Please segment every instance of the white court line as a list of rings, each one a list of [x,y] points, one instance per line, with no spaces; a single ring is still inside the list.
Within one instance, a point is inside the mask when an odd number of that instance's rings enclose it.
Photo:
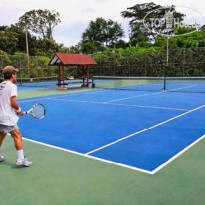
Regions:
[[[205,105],[203,105],[201,106],[196,108],[188,111],[179,115],[176,116],[167,120],[157,124],[151,127],[147,128],[144,129],[131,134],[127,136],[121,138],[117,140],[112,142],[112,143],[107,144],[96,149],[90,151],[85,154],[89,155],[93,153],[106,148],[110,146],[120,142],[124,140],[132,137],[137,135],[141,133],[155,128],[167,123],[183,116],[200,109],[205,107]]]
[[[129,99],[127,98],[126,98],[110,101],[101,102],[91,101],[76,100],[66,99],[58,99],[64,97],[65,97],[65,95],[62,96],[55,96],[39,98],[24,100],[18,102],[23,103],[38,101],[41,100],[52,100],[63,101],[72,102],[83,103],[98,104],[102,104],[107,105],[105,104],[115,105],[131,107],[147,108],[152,109],[156,109],[171,110],[184,111],[188,111],[188,109],[178,108],[163,107],[157,106],[146,106],[142,105],[128,104],[121,104],[117,103],[117,104],[111,102],[113,102],[120,101],[124,99]],[[129,98],[143,97],[141,96],[151,95],[149,94],[142,94],[144,95],[133,96]],[[155,92],[151,94],[157,94],[162,92]],[[71,96],[70,94],[69,96]]]
[[[169,110],[184,111],[189,111],[188,109],[174,108],[167,107],[151,106],[138,105],[128,104],[111,103],[103,102],[87,101],[77,100],[60,99],[59,99],[52,99],[50,100],[63,101],[71,102],[84,103],[98,104],[107,105],[115,105],[119,106],[134,107],[144,108],[153,109],[158,109]],[[48,100],[51,98],[47,98]]]
[[[107,160],[81,153],[67,149],[63,148],[48,144],[33,140],[27,138],[23,138],[23,140],[24,140],[41,145],[51,148],[59,150],[70,153],[80,156],[92,159],[106,163],[115,165],[141,172],[148,174],[153,175],[170,163],[181,155],[186,151],[192,147],[200,141],[205,138],[205,135],[204,135],[198,139],[188,146],[182,150],[181,151],[171,158],[166,162],[161,165],[153,170],[154,171],[150,171],[143,169],[131,166],[120,163],[112,162],[114,161]]]
[[[173,91],[180,90],[188,88],[197,87],[199,85],[191,85],[189,86],[184,87],[173,89],[167,90],[169,93],[169,91]]]
[[[53,99],[50,98],[46,98],[49,100],[62,101],[72,102],[83,103],[99,104],[105,104],[103,102],[89,101],[78,100],[64,99],[56,99],[58,98],[55,99],[51,98]]]
[[[164,163],[159,166],[160,167],[155,168],[152,172],[152,174],[154,174],[163,168],[177,158],[181,155],[186,151],[192,147],[200,141],[205,138],[205,135],[202,136],[195,141],[193,143],[189,145],[179,152],[174,156]]]
[[[135,96],[128,97],[114,100],[109,101],[105,101],[108,103],[117,102],[117,101],[121,101],[134,98],[146,96],[159,94],[169,91],[167,92],[173,91],[180,90],[188,88],[196,87],[198,85],[192,85],[190,86],[182,87],[174,89],[166,90],[158,91],[144,94]]]
[[[48,147],[67,152],[77,155],[88,158],[103,162],[119,166],[127,168],[138,171],[149,174],[151,174],[153,173],[147,170],[142,169],[127,165],[119,163],[114,162],[109,160],[102,159],[97,157],[92,156],[83,154],[78,152],[63,148],[48,144],[33,140],[27,138],[23,138],[24,140],[34,143]]]
[[[153,94],[151,93],[145,93],[147,94],[138,95],[124,98],[117,99],[115,100],[107,101],[104,103],[110,103],[124,100],[136,98],[145,96]]]
[[[155,95],[156,94],[160,94],[164,92],[167,92],[163,90],[164,91],[154,92],[148,93],[140,95],[133,96],[124,98],[117,99],[115,100],[107,101],[104,103],[110,103],[124,100],[135,98],[146,96]]]
[[[154,174],[165,166],[172,161],[177,158],[181,154],[187,150],[205,137],[205,135],[203,136],[190,145],[173,157],[166,162],[155,169],[156,170],[150,171],[146,170],[123,164],[114,162],[112,161],[106,160],[96,157],[88,155],[88,153],[84,154],[73,151],[55,146],[43,143],[25,138],[23,138],[23,139],[34,143],[43,145],[49,147],[67,152],[68,152],[85,157],[100,161],[112,164],[123,167],[142,172],[149,174]],[[195,111],[195,110],[203,108],[205,105],[202,106],[197,108],[189,111],[183,114],[170,119],[161,123],[163,124],[167,123],[167,122],[172,120],[189,113]],[[23,101],[20,102],[25,102],[41,100],[48,99],[48,97],[43,98],[42,96],[42,98]],[[156,125],[145,130],[145,129],[141,131],[144,131],[155,128],[155,127],[159,126],[158,124]],[[92,91],[95,92],[108,92],[103,90],[104,91]],[[154,94],[158,94],[163,92],[155,92],[157,93],[152,93]],[[58,96],[59,97],[63,97],[66,95],[62,94],[62,96]],[[88,93],[87,91],[86,94],[92,94],[92,92]],[[65,96],[73,94],[74,95],[75,94],[70,93]],[[55,100],[56,96],[53,97]],[[79,93],[77,94],[81,94],[83,93]],[[91,103],[95,103],[97,102],[93,102]],[[180,88],[183,89],[185,88]],[[175,90],[177,89],[172,89]],[[147,94],[148,95],[151,93]],[[77,101],[80,102],[82,101]],[[88,102],[90,102],[89,100]]]
[[[146,108],[155,109],[160,109],[169,110],[184,111],[190,111],[188,109],[174,108],[166,107],[152,106],[139,105],[135,104],[126,104],[112,103],[104,103],[106,104],[117,105],[121,106],[134,107]]]
[[[62,98],[66,96],[72,96],[86,94],[90,94],[103,92],[114,91],[112,90],[100,90],[96,91],[89,91],[77,93],[70,93],[59,95],[55,96],[57,95],[51,96],[46,96],[38,98],[32,99],[34,98],[28,99],[28,98],[25,100],[21,99],[17,100],[21,103],[31,102],[34,101],[43,100],[50,99],[48,100],[54,99],[54,100],[58,98]],[[159,94],[166,92],[167,90],[163,90],[164,91],[158,91],[144,94],[140,95],[133,96],[125,98],[118,99],[104,102],[105,103],[110,103],[124,100],[129,99],[140,97]],[[172,89],[168,90],[169,91],[173,91],[182,89],[187,88],[194,87],[198,85],[191,85],[193,86],[188,86],[175,89]],[[86,102],[90,102],[88,101],[83,101]],[[75,102],[79,102],[81,101],[77,101]],[[91,103],[93,103],[92,101]],[[97,101],[96,103],[98,103]]]

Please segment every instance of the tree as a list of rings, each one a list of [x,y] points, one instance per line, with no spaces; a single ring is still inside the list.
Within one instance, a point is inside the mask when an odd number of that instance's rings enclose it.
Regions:
[[[131,43],[134,42],[133,44],[134,44],[139,41],[138,38],[144,38],[146,37],[148,41],[152,42],[156,40],[157,35],[160,33],[167,33],[167,29],[166,29],[165,25],[161,27],[155,28],[154,30],[150,31],[147,30],[144,25],[143,20],[146,15],[148,20],[152,18],[155,19],[160,19],[164,18],[164,10],[162,6],[158,5],[157,5],[152,2],[153,3],[136,4],[135,6],[127,8],[127,10],[126,11],[122,11],[121,14],[124,18],[128,18],[131,19],[129,23],[130,29],[130,37]],[[180,22],[183,18],[184,16],[185,15],[175,11],[175,6],[171,5],[173,6],[169,7],[170,11],[173,12],[174,17],[179,18]],[[169,29],[168,32],[170,34],[174,32],[174,29]],[[150,13],[149,14],[149,15],[146,14]]]
[[[59,52],[60,50],[63,46],[62,44],[58,45],[55,41],[48,39],[40,39],[36,42],[35,51],[35,55],[42,56],[46,56],[51,57],[55,52]]]
[[[40,10],[32,10],[28,12],[27,12],[22,16],[19,18],[19,22],[18,22],[20,26],[33,32],[43,37],[43,39],[46,39],[53,40],[53,30],[61,21],[59,17],[61,15],[57,12],[55,13],[54,11],[50,12],[49,10],[44,10],[38,9]]]
[[[192,48],[201,47],[205,47],[205,33],[201,32],[202,31],[197,31],[186,35],[182,35],[180,36],[180,34],[184,34],[188,32],[192,31],[192,29],[188,27],[180,27],[175,30],[175,33],[179,35],[179,36],[173,36],[169,38],[169,49],[184,48]],[[160,48],[166,49],[167,45],[167,41],[166,36],[158,35],[157,37],[154,45],[157,46],[162,47]]]
[[[17,46],[18,42],[18,40],[17,33],[10,30],[10,28],[6,26],[1,26],[0,29],[0,49],[10,54],[13,54]]]
[[[89,54],[93,54],[93,53],[97,52],[97,45],[96,47],[95,43],[88,41],[89,42],[84,42],[80,44],[81,49],[80,49],[82,53]]]
[[[10,27],[6,26],[0,26],[0,49],[3,50],[9,54],[13,54],[16,52],[25,52],[26,48],[25,41],[25,33],[22,29],[22,28],[17,25],[11,25]],[[28,33],[28,37],[30,44],[30,49],[32,56],[34,53],[33,54],[33,49],[35,46],[36,42],[36,38],[31,36],[29,32]]]
[[[94,21],[91,21],[89,24],[88,28],[86,30],[82,35],[82,41],[83,43],[87,42],[91,42],[95,44],[100,50],[104,49],[106,47],[113,47],[115,43],[116,43],[124,36],[124,32],[120,24],[109,19],[110,20],[106,20],[102,18],[98,18]]]
[[[10,25],[12,26],[8,29],[11,31],[15,33],[16,33],[17,38],[18,40],[16,48],[13,50],[16,52],[26,52],[26,35],[23,29],[17,24],[13,25]],[[35,36],[32,36],[30,32],[27,32],[27,36],[29,43],[29,49],[30,55],[35,55],[35,49],[37,42],[37,40]]]

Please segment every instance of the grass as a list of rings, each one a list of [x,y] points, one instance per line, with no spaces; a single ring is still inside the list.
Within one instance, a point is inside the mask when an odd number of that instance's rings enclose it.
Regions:
[[[18,168],[14,165],[16,157],[11,137],[7,136],[3,145],[3,152],[7,160],[0,164],[1,179],[0,194],[1,204],[36,204],[40,205],[47,204],[51,204],[94,205],[102,205],[106,204],[119,205],[123,205],[127,204],[134,205],[184,205],[203,205],[205,200],[204,192],[205,188],[203,181],[205,177],[205,162],[204,158],[205,154],[205,141],[203,140],[170,164],[154,175],[150,175],[111,164],[105,163],[48,147],[30,142],[24,141],[26,155],[32,159],[34,166],[27,168]]]
[[[2,146],[2,151],[6,158],[4,162],[0,163],[0,200],[2,205],[11,205],[9,204],[20,205],[24,204],[31,205],[43,205],[47,204],[52,205],[113,205],[203,205],[205,200],[205,184],[202,182],[205,178],[205,140],[202,140],[178,158],[158,172],[154,175],[150,175],[111,164],[109,164],[48,147],[24,140],[25,153],[34,163],[32,167],[26,168],[18,168],[15,166],[16,154],[12,138],[8,135]],[[45,95],[54,94],[57,92],[46,93],[41,91],[21,91],[18,95],[22,97]]]

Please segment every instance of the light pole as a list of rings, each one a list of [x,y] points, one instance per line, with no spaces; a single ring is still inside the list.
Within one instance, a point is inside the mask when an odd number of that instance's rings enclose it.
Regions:
[[[27,60],[27,68],[30,69],[30,65],[29,52],[28,38],[28,31],[27,27],[25,27],[26,39],[26,46]]]
[[[166,53],[166,67],[164,71],[164,90],[166,90],[166,68],[168,68],[169,62],[169,36],[168,32],[170,28],[171,29],[173,25],[173,12],[170,11],[169,7],[166,8],[168,8],[167,12],[165,9],[165,16],[166,26],[167,36],[166,34],[167,38],[167,44],[166,48],[167,46]]]
[[[169,7],[167,12],[166,10],[165,12],[165,16],[166,24],[167,38],[167,60],[166,58],[167,62],[167,66],[168,66],[169,60],[169,44],[168,40],[169,40],[168,30],[172,28],[173,22],[173,12],[170,12]]]

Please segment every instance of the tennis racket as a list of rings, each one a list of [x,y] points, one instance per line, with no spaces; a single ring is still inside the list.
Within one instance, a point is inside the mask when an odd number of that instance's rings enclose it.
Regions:
[[[46,110],[44,105],[39,103],[40,104],[35,104],[32,108],[25,112],[23,113],[25,114],[29,114],[35,118],[38,119],[43,119],[45,117],[46,111]]]

